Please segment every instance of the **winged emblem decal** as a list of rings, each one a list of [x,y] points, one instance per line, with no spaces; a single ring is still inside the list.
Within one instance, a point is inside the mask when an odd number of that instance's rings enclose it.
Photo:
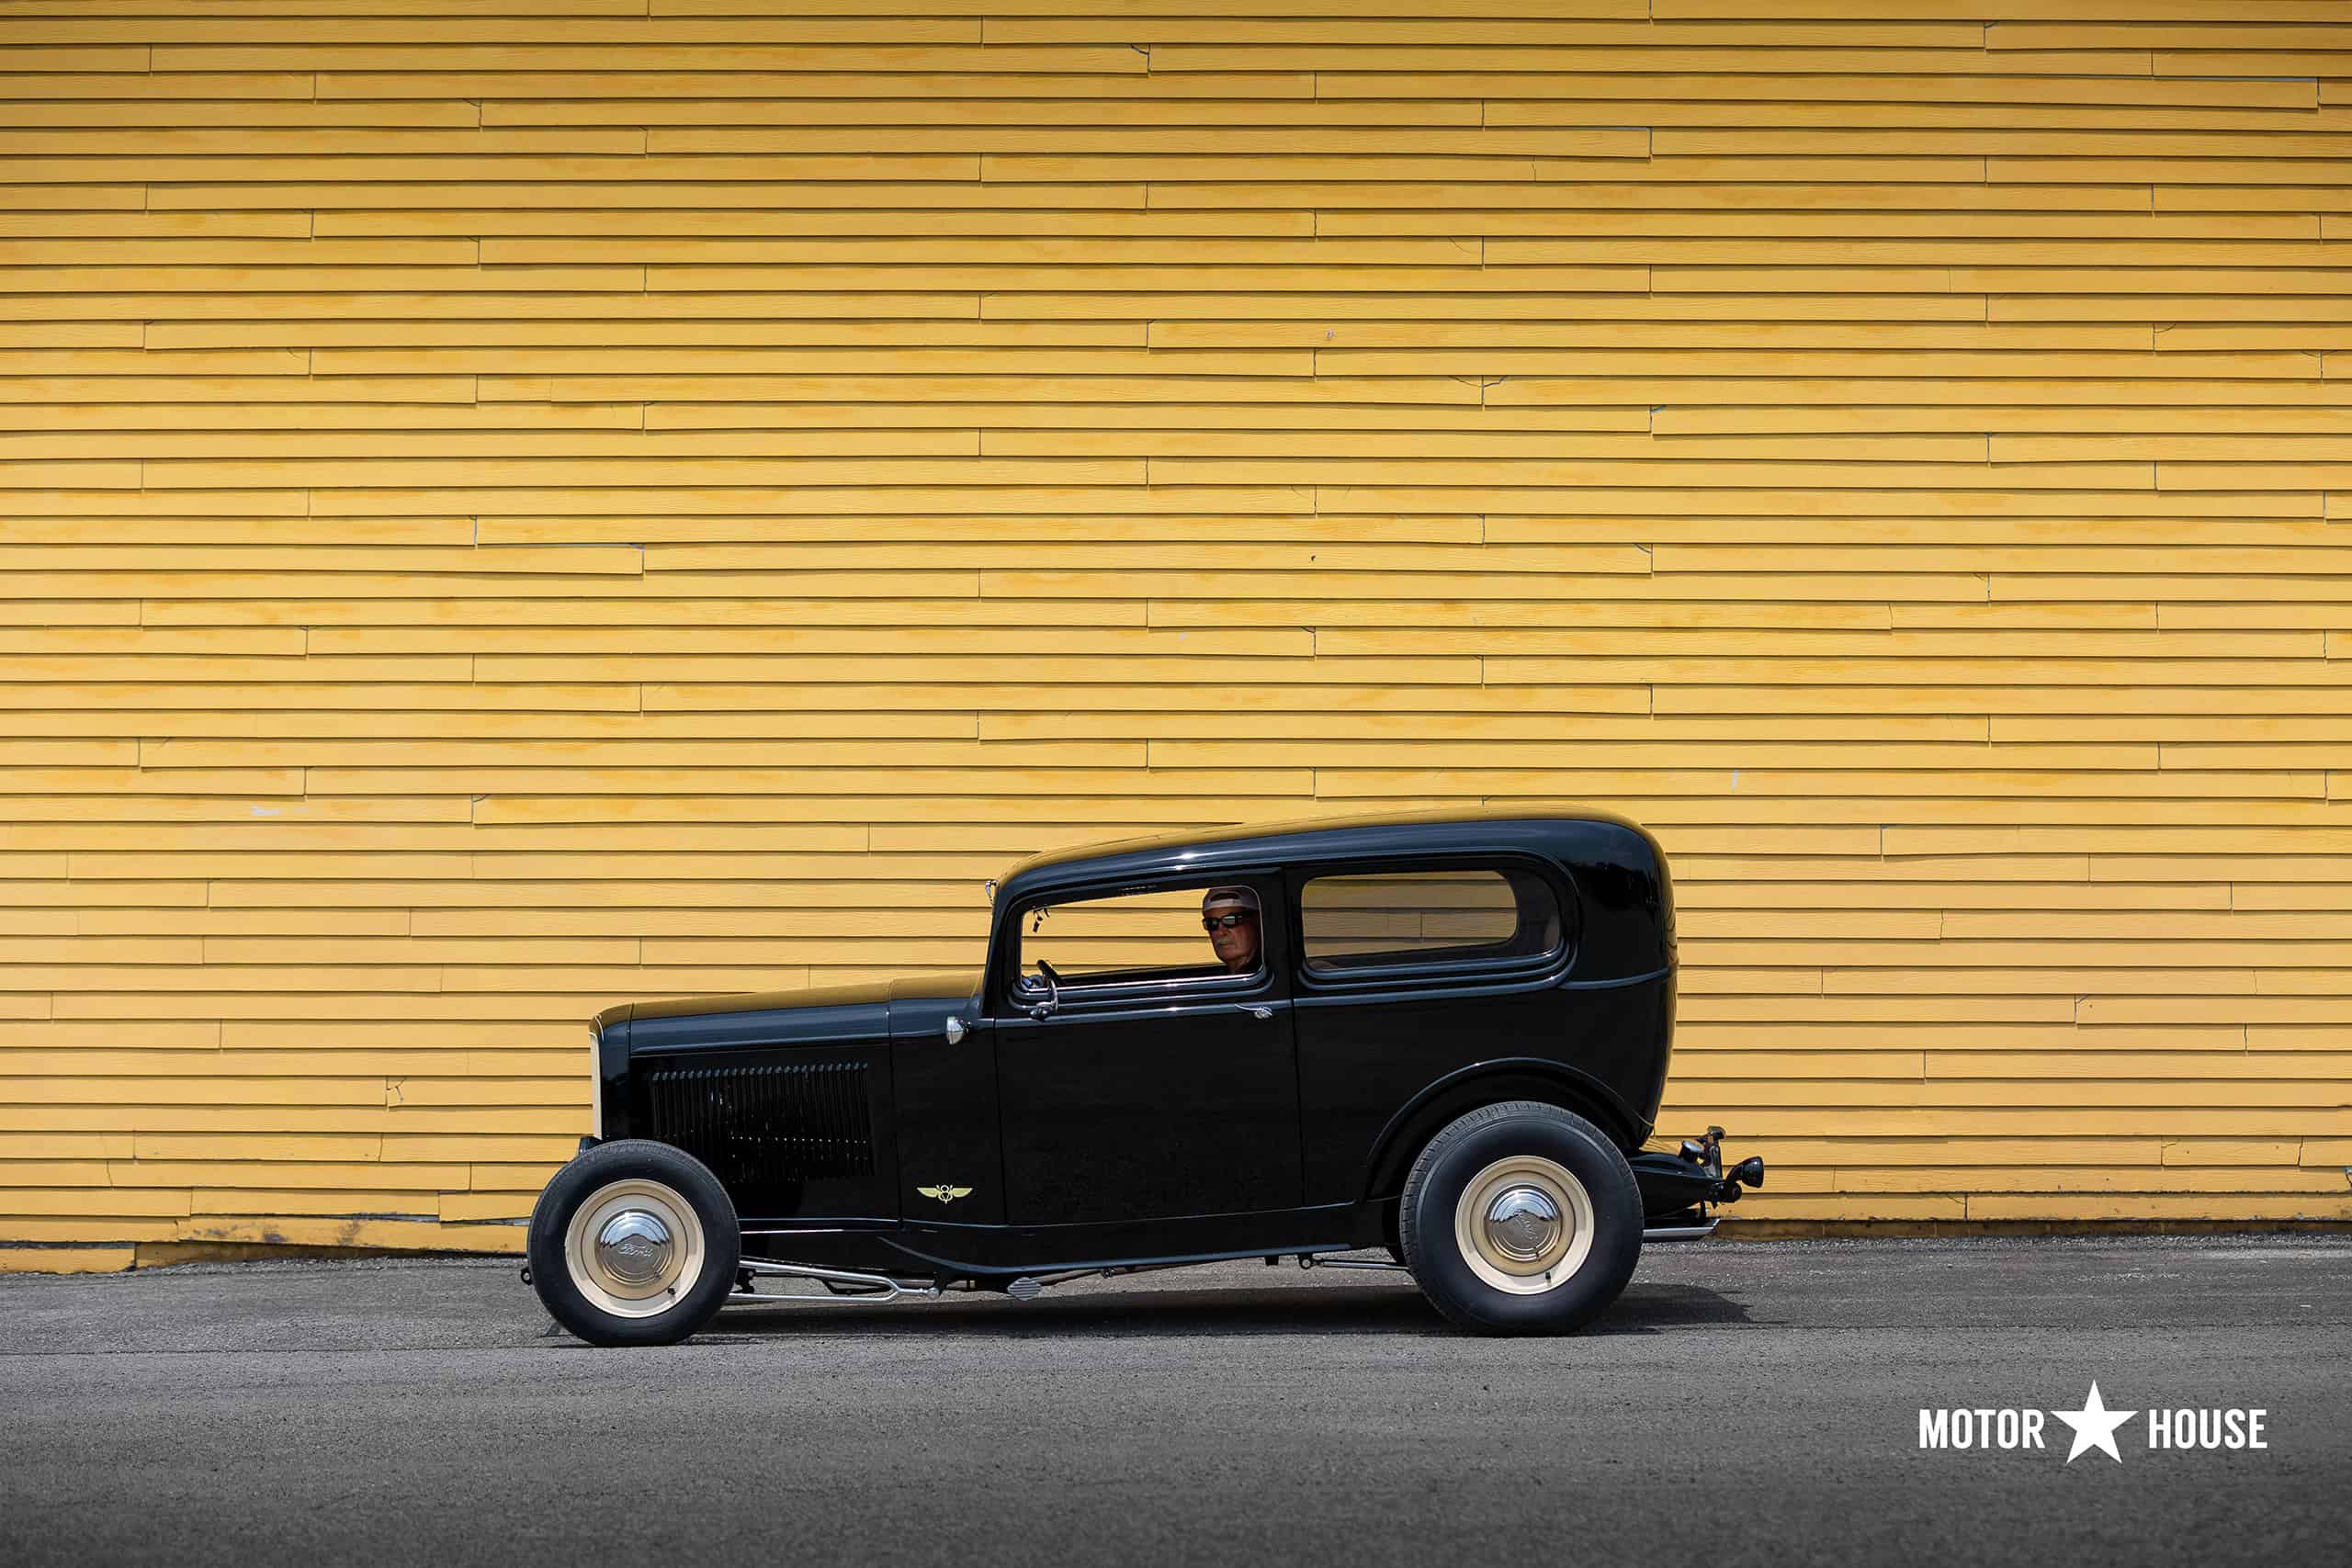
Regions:
[[[973,1187],[944,1184],[920,1187],[916,1190],[919,1194],[946,1203],[970,1195],[974,1190]]]

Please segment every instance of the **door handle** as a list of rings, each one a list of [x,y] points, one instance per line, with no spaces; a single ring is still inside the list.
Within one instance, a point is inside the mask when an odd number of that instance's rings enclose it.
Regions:
[[[1273,1010],[1270,1007],[1253,1004],[1235,1004],[1238,1010],[1243,1011],[1252,1018],[1261,1021],[1271,1020],[1273,1016]]]

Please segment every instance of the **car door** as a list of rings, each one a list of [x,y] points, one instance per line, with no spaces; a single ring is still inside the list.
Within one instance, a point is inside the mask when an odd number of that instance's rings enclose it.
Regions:
[[[1019,1225],[1107,1224],[1294,1209],[1300,1201],[1299,1102],[1280,882],[1270,877],[1222,879],[1251,889],[1265,911],[1259,964],[1253,976],[1219,973],[1215,964],[1140,965],[1061,975],[1048,995],[1023,992],[996,1026],[1008,1223]],[[1121,896],[1152,895],[1170,903],[1204,890],[1181,886],[1117,890]],[[1077,896],[1059,901],[1074,908],[1114,901]],[[1208,952],[1193,915],[1194,957]]]

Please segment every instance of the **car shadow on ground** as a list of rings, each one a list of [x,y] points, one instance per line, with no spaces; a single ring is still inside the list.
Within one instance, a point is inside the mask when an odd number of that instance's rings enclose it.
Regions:
[[[1295,1335],[1449,1336],[1457,1332],[1409,1285],[1110,1290],[1022,1303],[990,1292],[952,1296],[943,1301],[885,1304],[810,1296],[768,1305],[733,1305],[694,1338],[695,1343],[717,1344],[817,1337],[946,1333],[1009,1337],[1072,1335],[1121,1337]],[[1685,1284],[1636,1282],[1585,1334],[1599,1336],[1653,1334],[1682,1327],[1749,1324],[1747,1306],[1715,1291]]]

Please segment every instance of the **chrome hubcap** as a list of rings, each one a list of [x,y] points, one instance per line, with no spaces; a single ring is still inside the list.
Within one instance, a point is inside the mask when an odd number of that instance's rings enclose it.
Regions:
[[[688,1294],[703,1274],[707,1254],[706,1238],[693,1207],[684,1196],[662,1182],[643,1177],[613,1181],[588,1195],[574,1212],[565,1234],[565,1264],[572,1283],[593,1306],[617,1317],[644,1318],[665,1313]]]
[[[1520,1185],[1510,1187],[1488,1202],[1484,1222],[1489,1240],[1498,1250],[1514,1260],[1527,1261],[1541,1258],[1559,1235],[1560,1207],[1537,1186]]]
[[[1457,1200],[1455,1237],[1462,1259],[1485,1284],[1506,1293],[1528,1295],[1548,1292],[1575,1277],[1591,1253],[1595,1226],[1593,1204],[1582,1182],[1559,1162],[1536,1155],[1513,1155],[1490,1163],[1471,1179]]]
[[[671,1233],[659,1217],[646,1211],[631,1209],[614,1216],[600,1231],[595,1241],[598,1260],[606,1272],[624,1283],[639,1286],[659,1278],[668,1267],[675,1248]]]

